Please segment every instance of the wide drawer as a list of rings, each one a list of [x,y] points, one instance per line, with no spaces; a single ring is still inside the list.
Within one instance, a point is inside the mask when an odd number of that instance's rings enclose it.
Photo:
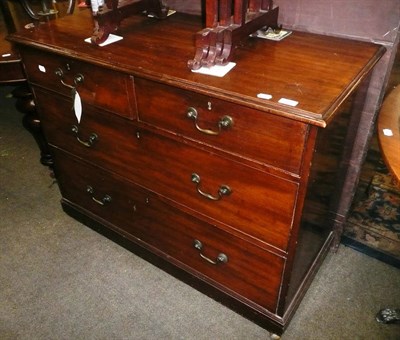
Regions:
[[[135,83],[138,107],[138,119],[144,122],[167,130],[174,134],[179,134],[191,139],[206,143],[242,157],[247,157],[272,166],[294,173],[299,175],[307,131],[307,125],[303,123],[277,116],[188,91],[146,80],[137,78]]]
[[[74,125],[74,118],[66,100],[62,97],[48,96],[41,89],[34,89],[46,137],[50,143],[94,164],[119,174],[181,205],[208,220],[218,221],[221,226],[232,229],[283,250],[287,249],[297,195],[298,184],[203,150],[179,142],[144,129],[137,128],[134,123],[90,107],[85,111],[80,125]],[[77,133],[73,131],[73,125],[78,129]]]
[[[285,259],[233,236],[211,225],[202,222],[166,204],[156,197],[116,176],[95,167],[76,161],[70,156],[55,149],[56,170],[57,176],[63,197],[67,200],[111,223],[119,230],[125,232],[150,246],[150,249],[157,253],[162,252],[164,257],[218,287],[239,298],[243,297],[275,313],[277,304]]]
[[[116,71],[103,68],[87,63],[64,57],[35,49],[24,47],[21,51],[21,55],[24,62],[25,69],[30,83],[38,85],[72,98],[72,87],[75,87],[80,96],[84,106],[88,104],[101,108],[129,118],[134,118],[136,114],[136,106],[133,77]]]

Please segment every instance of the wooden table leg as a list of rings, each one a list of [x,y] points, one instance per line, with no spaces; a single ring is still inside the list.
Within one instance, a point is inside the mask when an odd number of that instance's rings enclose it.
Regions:
[[[53,159],[46,141],[41,127],[40,120],[37,114],[35,105],[32,94],[26,83],[15,88],[12,92],[13,97],[16,98],[16,106],[17,110],[24,114],[23,121],[22,119],[23,125],[33,136],[40,150],[40,161],[43,165],[51,167],[53,166]]]

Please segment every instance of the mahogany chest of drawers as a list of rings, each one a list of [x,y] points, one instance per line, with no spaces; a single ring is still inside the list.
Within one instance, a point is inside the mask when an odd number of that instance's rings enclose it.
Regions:
[[[11,40],[18,45],[41,119],[41,123],[55,160],[55,172],[62,195],[62,204],[65,210],[89,225],[102,228],[146,258],[274,332],[281,333],[287,325],[307,287],[334,239],[332,224],[334,213],[330,204],[338,189],[335,183],[348,116],[341,106],[367,76],[384,51],[376,45],[296,32],[282,42],[251,39],[237,50],[235,68],[222,78],[193,73],[185,66],[194,51],[192,39],[201,26],[196,17],[177,14],[161,22],[137,16],[124,22],[121,41],[102,48],[83,41],[90,32],[91,21],[87,11],[11,35]],[[270,94],[271,100],[259,98],[258,93]]]

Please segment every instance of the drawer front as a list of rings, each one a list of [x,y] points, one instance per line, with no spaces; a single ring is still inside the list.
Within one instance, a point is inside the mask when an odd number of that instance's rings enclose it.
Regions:
[[[40,88],[34,87],[35,100],[41,121],[41,125],[44,131],[47,141],[51,144],[67,151],[89,161],[110,169],[116,169],[121,168],[123,172],[129,172],[130,167],[126,159],[130,158],[136,153],[137,147],[137,138],[134,137],[136,129],[133,122],[104,111],[99,110],[89,105],[84,105],[81,122],[78,124],[75,116],[71,109],[72,103],[70,99],[59,95],[52,94]]]
[[[135,98],[133,77],[128,75],[64,57],[50,54],[39,50],[32,50],[28,48],[22,48],[21,53],[28,78],[31,83],[38,85],[67,96],[71,98],[71,86],[75,87],[80,96],[83,103],[90,104],[105,110],[111,111],[125,117],[132,118],[136,118],[136,102]]]
[[[176,88],[137,78],[136,83],[136,88],[138,107],[138,116],[141,121],[168,130],[174,134],[180,134],[184,136],[239,155],[294,173],[299,174],[305,141],[307,134],[307,128],[306,124],[259,111]],[[209,130],[217,134],[210,134]]]
[[[118,177],[92,166],[79,162],[59,151],[55,150],[56,168],[57,177],[63,197],[106,220],[150,246],[153,251],[162,252],[165,257],[184,268],[238,297],[244,297],[275,313],[278,299],[284,263],[284,259],[235,237],[213,226],[202,222],[164,203],[155,197]],[[93,189],[88,191],[88,187]]]
[[[200,149],[194,148],[162,136],[158,136],[146,130],[140,130],[139,151],[132,160],[135,164],[131,170],[135,175],[135,180],[150,189],[204,216],[209,217],[238,231],[282,249],[286,250],[292,223],[294,209],[297,196],[298,184],[291,182]]]

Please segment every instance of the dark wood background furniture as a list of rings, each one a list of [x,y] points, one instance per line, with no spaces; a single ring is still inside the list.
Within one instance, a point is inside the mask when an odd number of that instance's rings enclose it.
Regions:
[[[6,36],[16,30],[18,26],[15,22],[20,22],[15,15],[16,13],[15,8],[10,5],[9,1],[1,0],[0,3],[0,84],[12,85],[16,87],[12,92],[13,97],[16,98],[16,106],[19,111],[24,114],[23,119],[23,124],[33,135],[41,151],[41,163],[48,165],[52,164],[51,158],[46,141],[44,139],[36,112],[32,94],[27,84],[20,55],[18,51],[10,42],[6,40]],[[24,10],[17,2],[16,7],[20,6],[20,11]],[[23,16],[24,12],[19,14]]]
[[[18,52],[13,47],[5,38],[8,34],[8,30],[3,17],[2,18],[2,13],[0,10],[0,66],[1,70],[0,75],[0,84],[22,82],[26,80],[23,71],[22,66],[21,59]]]
[[[276,333],[283,332],[334,239],[334,212],[332,208],[343,143],[339,143],[351,117],[343,116],[342,104],[359,89],[368,87],[369,74],[386,49],[375,44],[297,32],[281,42],[250,39],[236,50],[236,67],[221,79],[192,72],[185,65],[193,52],[193,35],[202,28],[201,18],[178,13],[162,21],[140,16],[128,18],[121,27],[122,41],[102,47],[85,42],[92,24],[89,10],[11,35],[10,40],[18,45],[35,98],[45,134],[55,159],[55,171],[62,195],[62,205],[67,212],[131,248],[144,257]],[[77,92],[81,100],[82,116],[78,121],[76,114],[80,107]],[[270,100],[259,98],[260,93],[272,95]]]
[[[22,121],[24,126],[33,136],[40,150],[40,162],[44,165],[52,167],[53,160],[46,140],[43,133],[31,91],[26,81],[26,77],[19,52],[6,38],[8,34],[23,29],[28,25],[36,25],[43,20],[50,20],[73,13],[75,5],[75,0],[63,0],[52,2],[45,0],[37,1],[23,0],[19,1],[13,0],[0,0],[0,84],[5,84],[15,86],[12,92],[13,97],[16,98],[16,107],[20,112],[24,114]]]
[[[95,44],[102,44],[108,39],[110,34],[115,33],[120,27],[122,20],[132,15],[143,14],[151,15],[159,19],[163,19],[167,17],[169,9],[165,2],[160,0],[127,0],[123,1],[115,0],[111,0],[101,1],[94,0],[90,1],[94,24],[94,29],[91,38],[91,42]]]
[[[234,61],[234,55],[235,47],[247,40],[249,35],[263,29],[278,29],[278,19],[279,7],[273,5],[273,0],[215,0],[215,1],[205,1],[205,27],[196,34],[195,38],[196,52],[194,58],[189,60],[188,65],[190,69],[195,70],[199,69],[204,66],[209,67],[216,65],[224,65]]]

